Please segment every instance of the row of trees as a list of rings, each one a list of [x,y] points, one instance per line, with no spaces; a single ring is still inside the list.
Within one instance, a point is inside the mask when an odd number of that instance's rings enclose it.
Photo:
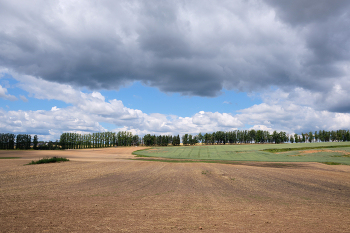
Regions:
[[[280,132],[275,131],[271,134],[267,131],[260,130],[256,130],[252,129],[253,130],[238,130],[225,132],[219,131],[211,133],[207,133],[203,135],[200,132],[197,136],[188,135],[188,143],[185,136],[183,139],[184,145],[189,144],[194,144],[198,142],[204,143],[205,145],[212,144],[226,144],[249,143],[279,143],[288,142],[289,138],[287,133],[282,131]],[[192,137],[192,142],[190,141]]]
[[[147,146],[167,146],[170,144],[174,146],[179,146],[180,144],[180,137],[179,135],[175,136],[169,135],[159,135],[159,136],[147,134],[141,139],[142,143],[140,144]]]
[[[166,146],[171,145],[176,146],[180,145],[180,136],[164,135],[159,136],[147,134],[142,138],[129,132],[121,131],[117,133],[113,132],[106,132],[89,134],[67,133],[62,134],[59,141],[46,143],[39,143],[37,135],[35,135],[32,143],[30,134],[19,134],[17,135],[9,133],[0,133],[0,149],[30,149],[32,144],[34,149],[71,149],[98,148],[116,146],[135,146],[139,145],[152,146]],[[237,130],[225,132],[221,131],[196,135],[186,134],[181,137],[183,145],[194,145],[197,143],[202,143],[207,145],[212,144],[226,144],[249,143],[283,143],[288,142],[292,143],[309,142],[350,141],[350,130],[325,131],[323,130],[313,132],[289,135],[284,131],[279,132],[275,131],[271,134],[267,131],[251,129],[253,130]]]
[[[118,133],[112,132],[106,132],[89,134],[67,133],[63,133],[60,137],[59,143],[62,149],[76,149],[93,148],[97,148],[117,146],[125,146],[140,145],[141,141],[138,135],[134,135],[130,132],[123,131]]]
[[[320,131],[311,132],[299,135],[298,134],[290,135],[290,141],[291,143],[296,142],[296,143],[301,142],[317,142],[342,141],[350,141],[350,132],[349,130],[345,130],[329,131],[320,130]]]
[[[16,138],[16,149],[30,149],[31,147],[31,135],[25,134],[18,134]]]
[[[182,136],[183,145],[194,145],[199,142],[199,140],[201,133],[200,134],[196,136],[192,136],[191,134],[186,134]]]
[[[15,135],[13,134],[8,133],[4,134],[6,133],[1,133],[0,136],[0,149],[14,149],[15,145]]]
[[[0,149],[30,149],[31,147],[31,135],[27,134],[19,134],[16,136],[15,134],[7,133],[0,133]],[[36,147],[37,145],[37,140],[35,143],[35,139],[37,139],[37,138],[36,134],[34,137],[34,141],[33,142]]]
[[[203,136],[200,132],[198,135],[193,136],[190,134],[186,134],[182,136],[183,145],[193,145],[199,142],[207,145],[210,144],[222,144],[253,143],[284,143],[288,142],[292,143],[307,142],[314,142],[345,141],[350,141],[350,131],[348,130],[327,131],[323,130],[313,132],[290,135],[285,132],[281,131],[280,132],[274,131],[271,135],[269,131],[257,130],[251,129],[253,130],[238,130],[225,132],[221,131],[210,133],[205,133]]]
[[[271,134],[267,131],[257,130],[259,131],[251,130],[244,130],[242,131],[238,130],[226,132],[220,131],[211,133],[207,133],[203,135],[200,133],[197,135],[186,134],[181,137],[183,145],[194,145],[200,142],[207,145],[212,144],[222,144],[251,143],[279,143],[288,142],[289,140],[287,133],[282,131],[280,132],[275,131]],[[142,140],[142,144],[146,146],[166,146],[170,144],[175,146],[180,144],[180,135],[174,136],[159,136],[147,134]]]

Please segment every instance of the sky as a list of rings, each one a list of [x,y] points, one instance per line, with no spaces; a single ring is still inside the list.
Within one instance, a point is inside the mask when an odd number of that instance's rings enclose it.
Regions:
[[[160,1],[118,0],[85,1],[81,0],[42,0],[24,1],[0,1],[0,133],[35,134],[42,140],[56,140],[64,132],[88,133],[110,131],[129,131],[140,136],[147,134],[166,135],[209,133],[220,130],[225,131],[252,129],[285,131],[290,134],[320,130],[350,129],[350,1],[342,0],[239,0],[233,1],[193,0],[164,0]]]

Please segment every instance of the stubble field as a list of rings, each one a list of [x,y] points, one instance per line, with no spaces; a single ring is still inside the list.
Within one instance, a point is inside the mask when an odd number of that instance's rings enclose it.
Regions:
[[[333,166],[317,163],[303,163],[241,162],[234,164],[204,163],[169,163],[165,162],[130,160],[132,151],[143,148],[122,148],[93,149],[58,151],[0,151],[0,157],[22,157],[17,159],[0,159],[0,232],[7,232],[178,232],[191,232],[195,231],[208,232],[350,232],[350,166],[341,165]],[[23,166],[33,160],[45,157],[57,156],[69,158],[70,162]]]

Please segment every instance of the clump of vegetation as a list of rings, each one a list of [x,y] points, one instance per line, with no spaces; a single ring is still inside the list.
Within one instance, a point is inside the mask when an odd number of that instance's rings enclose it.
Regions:
[[[323,162],[324,164],[331,165],[344,165],[342,163],[334,162]]]
[[[69,161],[69,159],[61,157],[54,157],[50,158],[44,158],[37,161],[33,161],[26,165],[40,164],[47,163],[51,163],[60,162]]]

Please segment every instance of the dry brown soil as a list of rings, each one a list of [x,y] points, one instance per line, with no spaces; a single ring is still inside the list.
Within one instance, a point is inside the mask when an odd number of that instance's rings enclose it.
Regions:
[[[350,153],[344,150],[334,150],[324,149],[318,150],[314,149],[312,150],[305,150],[298,152],[304,154],[309,154],[323,152],[339,153],[340,153],[344,155],[349,155]]]
[[[132,151],[139,148],[110,148],[95,150],[39,151],[0,151],[0,157],[23,157],[19,159],[0,159],[0,232],[350,232],[350,166],[339,165],[333,166],[315,163],[253,163],[231,164],[193,163],[176,163],[130,160]],[[33,159],[38,159],[47,156],[61,156],[69,158],[70,162],[24,166]]]

